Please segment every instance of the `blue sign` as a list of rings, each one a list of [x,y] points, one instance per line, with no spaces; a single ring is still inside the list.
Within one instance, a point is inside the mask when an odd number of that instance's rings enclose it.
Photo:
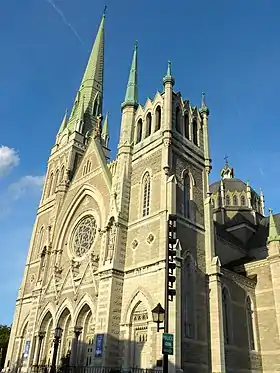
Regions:
[[[102,357],[103,353],[103,346],[104,338],[104,334],[97,334],[96,337],[95,355],[95,357]]]
[[[30,346],[31,341],[29,340],[27,341],[26,342],[24,351],[23,356],[24,360],[25,359],[27,358],[29,354]]]

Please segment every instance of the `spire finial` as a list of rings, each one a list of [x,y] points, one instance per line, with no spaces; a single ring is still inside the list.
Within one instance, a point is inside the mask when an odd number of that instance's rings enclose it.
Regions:
[[[221,175],[222,179],[225,179],[234,178],[234,169],[230,167],[229,168],[228,157],[226,154],[224,158],[225,162],[225,165],[223,169],[221,171]]]
[[[201,105],[201,106],[200,110],[199,110],[201,114],[206,114],[207,117],[209,114],[209,109],[206,104],[205,101],[205,92],[202,92]]]
[[[171,83],[172,87],[175,83],[175,81],[172,75],[171,70],[172,63],[169,59],[168,61],[167,72],[164,78],[163,79],[163,84],[165,85],[167,83]]]
[[[136,40],[134,46],[133,57],[130,71],[126,92],[125,99],[123,103],[122,104],[122,109],[126,106],[138,106],[138,53],[138,43]]]
[[[225,165],[228,166],[228,156],[226,153],[224,158],[225,162]]]
[[[103,13],[103,17],[106,17],[107,5],[105,5],[104,8]]]

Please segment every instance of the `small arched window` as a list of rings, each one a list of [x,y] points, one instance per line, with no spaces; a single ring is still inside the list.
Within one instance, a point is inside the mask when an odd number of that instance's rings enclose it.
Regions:
[[[176,118],[175,116],[176,124],[176,129],[179,133],[183,132],[181,130],[181,111],[179,107],[177,105],[176,112]]]
[[[66,167],[62,166],[60,176],[60,182],[63,182],[64,180],[64,176],[65,168]]]
[[[242,195],[241,198],[241,206],[246,206],[246,199],[244,195]]]
[[[44,226],[42,226],[38,234],[37,245],[37,251],[40,255],[41,254],[42,244],[43,246],[44,235],[45,233]]]
[[[185,289],[185,293],[183,307],[183,318],[184,322],[183,326],[184,332],[186,338],[194,338],[195,332],[195,288],[194,290],[195,282],[195,275],[194,268],[192,260],[190,256],[188,256],[185,261],[183,276],[183,289]]]
[[[246,300],[246,310],[247,322],[248,334],[248,338],[249,346],[250,350],[255,350],[254,328],[254,312],[252,304],[252,302],[249,296],[248,296]]]
[[[231,200],[229,195],[226,195],[225,202],[226,200],[226,205],[229,206],[231,205]]]
[[[150,189],[151,185],[150,176],[148,172],[144,175],[143,182],[143,207],[142,216],[144,217],[149,215],[150,213]]]
[[[184,176],[184,214],[185,217],[188,218],[190,217],[190,208],[191,190],[191,185],[190,176],[188,172],[186,172]]]
[[[144,137],[147,137],[151,135],[152,123],[152,117],[150,112],[149,112],[146,117],[146,136]]]
[[[143,123],[142,119],[139,119],[137,123],[136,130],[136,144],[140,142],[142,139],[142,133]]]
[[[155,131],[158,131],[161,127],[161,107],[158,105],[156,109],[155,116]]]
[[[189,116],[187,112],[186,112],[184,116],[184,126],[185,136],[188,140],[189,138]]]
[[[197,120],[195,117],[192,122],[192,132],[193,142],[197,147],[198,145],[198,131]]]
[[[225,288],[223,288],[222,293],[222,298],[223,318],[223,322],[224,336],[224,340],[225,344],[229,344],[230,342],[230,306],[228,290]]]
[[[53,186],[53,180],[54,176],[53,173],[51,173],[49,181],[49,184],[47,196],[48,197],[51,195]]]
[[[236,195],[234,195],[233,198],[233,205],[236,206],[238,205],[238,199]]]

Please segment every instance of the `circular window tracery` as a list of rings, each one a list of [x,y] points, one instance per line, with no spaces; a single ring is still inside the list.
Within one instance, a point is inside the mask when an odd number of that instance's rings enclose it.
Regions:
[[[81,257],[87,252],[89,251],[94,241],[96,234],[97,228],[96,221],[93,216],[89,215],[83,217],[77,224],[74,230],[72,238],[72,248],[76,256]]]

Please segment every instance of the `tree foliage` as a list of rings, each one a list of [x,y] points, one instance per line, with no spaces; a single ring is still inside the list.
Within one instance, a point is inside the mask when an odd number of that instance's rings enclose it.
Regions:
[[[6,325],[0,325],[0,348],[5,348],[8,346],[9,338],[11,329],[12,328]]]

